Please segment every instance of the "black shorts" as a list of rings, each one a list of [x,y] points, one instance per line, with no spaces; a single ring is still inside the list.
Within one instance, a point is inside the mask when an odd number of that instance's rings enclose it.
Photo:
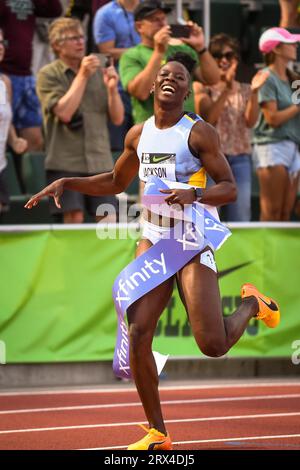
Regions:
[[[0,202],[2,207],[2,211],[8,210],[9,206],[9,193],[7,181],[7,170],[5,167],[0,173]]]
[[[89,215],[96,217],[97,208],[102,204],[111,204],[115,209],[117,214],[117,198],[114,196],[89,196],[70,190],[65,190],[61,198],[61,209],[57,208],[52,197],[49,200],[49,207],[51,215],[60,214],[76,210],[87,211]],[[68,172],[66,171],[46,170],[47,185],[60,178],[67,177],[79,177],[92,176],[87,174]]]

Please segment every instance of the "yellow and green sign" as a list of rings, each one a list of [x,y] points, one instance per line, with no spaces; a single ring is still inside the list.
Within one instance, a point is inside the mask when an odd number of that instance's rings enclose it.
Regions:
[[[117,323],[111,293],[113,282],[117,275],[133,258],[137,240],[131,238],[99,239],[94,229],[70,230],[45,230],[36,231],[0,232],[0,281],[1,285],[0,308],[0,339],[6,347],[6,358],[8,363],[94,361],[112,359],[114,348]],[[300,339],[300,228],[234,228],[233,234],[216,255],[219,272],[220,288],[224,315],[230,315],[240,303],[240,287],[245,282],[252,282],[264,293],[278,300],[282,313],[281,325],[274,330],[266,328],[263,323],[253,320],[238,343],[228,353],[228,357],[289,357],[293,354],[292,344]],[[153,349],[173,356],[202,356],[192,336],[185,312],[178,294],[175,290],[173,296],[158,325]]]

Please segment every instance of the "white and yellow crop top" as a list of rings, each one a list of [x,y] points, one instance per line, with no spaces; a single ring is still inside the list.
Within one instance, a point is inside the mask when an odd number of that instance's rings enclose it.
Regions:
[[[142,181],[147,182],[148,176],[154,176],[172,181],[176,181],[203,188],[206,186],[206,172],[201,162],[200,158],[195,157],[191,152],[188,142],[192,126],[198,121],[203,119],[193,113],[185,113],[181,119],[172,127],[165,129],[158,129],[155,125],[154,116],[150,117],[144,124],[137,149],[138,157],[140,161],[139,176]]]

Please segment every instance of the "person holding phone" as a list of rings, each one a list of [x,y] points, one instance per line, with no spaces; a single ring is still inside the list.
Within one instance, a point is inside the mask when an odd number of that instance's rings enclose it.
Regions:
[[[193,79],[199,80],[210,85],[218,82],[220,77],[219,70],[215,61],[205,46],[203,31],[197,24],[189,22],[190,33],[188,37],[180,37],[181,41],[173,41],[171,35],[171,28],[168,24],[167,15],[171,10],[171,6],[166,6],[158,0],[146,0],[138,5],[134,11],[135,27],[141,37],[141,43],[125,52],[121,57],[119,71],[123,87],[131,96],[134,123],[142,122],[153,114],[153,97],[150,92],[158,70],[168,57],[180,51],[188,54],[197,62],[193,74]],[[195,112],[193,90],[185,100],[185,110]]]
[[[46,174],[48,183],[71,173],[83,176],[109,171],[113,166],[107,124],[108,117],[117,125],[122,124],[124,117],[124,107],[118,89],[118,75],[113,65],[106,67],[101,67],[100,58],[93,54],[85,56],[85,39],[83,29],[79,20],[72,18],[59,18],[51,24],[49,31],[49,42],[58,59],[39,70],[37,81],[37,91],[42,108],[46,148]],[[96,213],[99,203],[108,202],[116,205],[115,197],[110,196],[102,197],[85,197],[71,191],[65,192],[60,210],[50,199],[50,210],[53,215],[63,217],[64,223],[82,223],[84,219],[84,208],[97,220]]]
[[[108,3],[97,10],[94,17],[93,24],[93,29],[94,41],[100,53],[111,54],[113,58],[117,70],[118,70],[120,58],[124,52],[140,43],[140,36],[135,28],[134,17],[133,11],[141,0],[113,0]],[[121,126],[116,126],[109,122],[109,130],[112,151],[122,151],[124,144],[125,135],[133,124],[131,102],[130,97],[127,91],[123,89],[120,81],[119,84],[119,90],[125,109],[125,119]]]

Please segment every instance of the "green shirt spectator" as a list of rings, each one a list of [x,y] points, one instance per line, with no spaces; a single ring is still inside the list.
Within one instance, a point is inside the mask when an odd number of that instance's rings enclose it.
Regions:
[[[300,114],[297,114],[292,118],[283,123],[277,127],[271,127],[266,121],[262,112],[261,113],[254,131],[253,143],[258,144],[263,144],[279,142],[283,140],[290,140],[300,145],[300,135],[299,131],[300,127]],[[283,80],[269,68],[265,68],[270,72],[268,79],[259,91],[258,100],[260,104],[265,102],[276,101],[277,105],[278,111],[284,110],[294,104],[293,99],[293,93],[297,99],[297,95],[296,90],[291,88],[289,81]]]
[[[132,99],[133,115],[135,123],[143,121],[153,114],[153,101],[151,95],[151,88],[159,69],[169,56],[180,52],[187,53],[195,61],[196,65],[193,71],[193,80],[203,81],[206,85],[212,85],[220,80],[220,73],[216,62],[204,45],[204,36],[202,28],[193,22],[188,22],[189,36],[185,37],[175,38],[166,15],[171,11],[171,7],[165,5],[159,0],[144,0],[134,10],[135,27],[141,38],[141,43],[123,54],[120,63],[120,76],[123,86],[130,95]],[[187,111],[194,111],[193,97],[190,92],[184,105]],[[201,62],[201,68],[199,64],[199,57]]]
[[[125,52],[121,57],[119,70],[120,74],[120,78],[124,89],[127,89],[128,83],[139,73],[145,68],[151,57],[154,49],[142,44],[139,44]],[[153,113],[153,95],[150,94],[149,98],[143,101],[138,99],[133,96],[131,97],[134,123],[139,123],[144,121],[150,117]],[[181,44],[179,45],[169,45],[165,54],[165,58],[162,60],[162,64],[167,60],[165,59],[179,51],[187,53],[199,64],[198,56],[195,50],[186,44]],[[193,91],[191,89],[191,93],[185,102],[185,110],[195,112]]]

